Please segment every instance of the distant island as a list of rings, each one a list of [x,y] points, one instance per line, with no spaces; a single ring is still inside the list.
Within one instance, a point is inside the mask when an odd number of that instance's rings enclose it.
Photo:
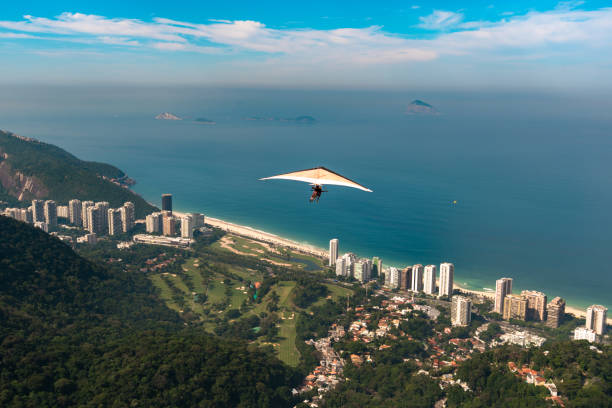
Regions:
[[[168,112],[163,112],[155,117],[155,119],[160,120],[182,120],[181,118],[175,115]]]
[[[431,105],[421,100],[418,99],[411,102],[408,106],[406,112],[407,115],[440,115],[439,111]]]
[[[294,118],[289,118],[267,117],[253,116],[246,118],[246,120],[253,121],[268,121],[285,122],[289,122],[299,124],[313,124],[317,122],[317,121],[314,117],[306,115],[301,115],[303,116],[298,116]]]
[[[217,123],[216,122],[212,120],[205,118],[196,118],[195,121],[201,124],[213,125]]]

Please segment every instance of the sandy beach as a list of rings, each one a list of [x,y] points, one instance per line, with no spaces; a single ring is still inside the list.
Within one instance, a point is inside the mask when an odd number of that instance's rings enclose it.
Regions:
[[[210,217],[205,217],[206,223],[214,227],[219,228],[237,235],[265,242],[269,244],[282,246],[307,254],[323,258],[327,258],[328,252],[324,249],[290,240],[271,233],[249,227],[236,224],[219,219]],[[494,298],[494,292],[490,291],[481,291],[468,289],[454,282],[454,288],[470,294],[486,297],[493,300]],[[580,318],[586,318],[586,310],[566,304],[566,312]],[[174,210],[174,214],[179,217],[185,214]],[[607,323],[612,325],[612,317],[607,319]]]

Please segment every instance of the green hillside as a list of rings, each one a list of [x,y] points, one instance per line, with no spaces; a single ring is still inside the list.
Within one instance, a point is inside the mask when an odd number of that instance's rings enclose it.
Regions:
[[[157,299],[154,288],[142,274],[126,274],[122,268],[97,265],[79,256],[58,240],[24,223],[0,216],[0,392],[0,407],[109,406],[136,406],[277,407],[294,405],[289,391],[299,380],[296,371],[282,364],[271,352],[249,346],[244,342],[217,338],[198,328],[187,327],[174,311],[167,308]]]
[[[0,199],[13,205],[19,196],[24,204],[34,198],[52,199],[61,204],[67,203],[70,199],[77,198],[81,200],[108,201],[112,207],[117,207],[128,201],[134,201],[137,219],[157,210],[139,196],[127,188],[118,185],[101,177],[118,179],[126,176],[120,169],[108,164],[83,161],[58,147],[31,139],[19,137],[9,132],[0,131]]]

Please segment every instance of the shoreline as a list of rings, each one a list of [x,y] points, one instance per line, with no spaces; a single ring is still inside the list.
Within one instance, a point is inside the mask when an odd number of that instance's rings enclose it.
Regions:
[[[246,226],[233,223],[216,218],[205,216],[205,223],[231,233],[265,242],[290,248],[306,254],[312,255],[326,259],[329,253],[325,249],[291,240],[265,231]],[[454,282],[453,287],[466,293],[474,295],[486,297],[490,299],[494,299],[495,292],[468,289]],[[586,318],[586,310],[570,304],[566,298],[565,312],[574,316],[582,319]],[[173,211],[173,214],[180,216],[186,214],[186,212]],[[607,324],[612,325],[612,317],[607,317]]]

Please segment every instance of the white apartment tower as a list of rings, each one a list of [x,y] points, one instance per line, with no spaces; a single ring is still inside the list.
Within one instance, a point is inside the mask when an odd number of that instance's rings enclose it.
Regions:
[[[354,268],[353,273],[355,279],[363,283],[369,281],[370,277],[370,273],[371,265],[369,259],[360,259],[354,264]]]
[[[44,221],[50,226],[48,227],[53,227],[57,226],[57,206],[55,201],[51,200],[48,200],[44,202]]]
[[[328,265],[330,266],[334,266],[338,257],[338,248],[339,240],[337,239],[331,239],[329,242],[329,261]]]
[[[442,263],[440,266],[440,275],[439,296],[452,296],[453,291],[454,269],[454,265],[451,263]]]
[[[587,308],[586,325],[585,323],[586,328],[595,331],[596,335],[601,335],[605,334],[606,330],[607,320],[607,308],[601,305],[593,305]]]
[[[387,272],[389,278],[388,282],[388,286],[392,288],[398,288],[400,283],[399,280],[400,280],[400,276],[399,271],[398,269],[394,267],[390,267]]]
[[[335,266],[336,270],[336,276],[346,276],[346,261],[344,257],[339,257],[341,258],[338,258]]]
[[[153,213],[146,216],[146,232],[151,233],[161,233],[162,231],[162,226],[163,218],[162,214],[158,212],[159,213]]]
[[[412,266],[412,275],[411,290],[414,292],[422,292],[423,290],[423,265],[419,264],[417,264]]]
[[[471,320],[471,299],[461,296],[453,296],[451,306],[451,322],[453,326],[465,326],[469,324]]]
[[[81,214],[82,226],[83,228],[88,230],[89,229],[88,218],[88,208],[94,206],[94,202],[92,201],[83,201],[81,204]]]
[[[433,295],[436,289],[436,265],[427,265],[424,269],[424,278],[423,276],[424,284],[424,291],[426,294]]]
[[[127,232],[131,231],[134,227],[135,221],[135,208],[133,202],[125,202],[123,206],[120,210],[121,210],[121,220],[122,228],[123,232]]]
[[[181,218],[181,237],[190,239],[193,238],[193,230],[194,228],[193,223],[194,225],[193,217],[190,215],[186,215],[182,217]]]
[[[107,209],[108,231],[108,235],[115,235],[119,234],[123,231],[122,224],[122,213],[121,209]]]
[[[501,278],[496,281],[495,298],[494,308],[493,311],[502,315],[503,315],[504,301],[505,296],[512,293],[512,289],[513,279],[511,278]]]
[[[42,200],[32,200],[32,206],[33,222],[45,222],[44,209],[44,201]]]
[[[70,224],[78,226],[82,226],[82,204],[80,200],[76,199],[70,200],[68,205],[69,215],[69,220]]]

